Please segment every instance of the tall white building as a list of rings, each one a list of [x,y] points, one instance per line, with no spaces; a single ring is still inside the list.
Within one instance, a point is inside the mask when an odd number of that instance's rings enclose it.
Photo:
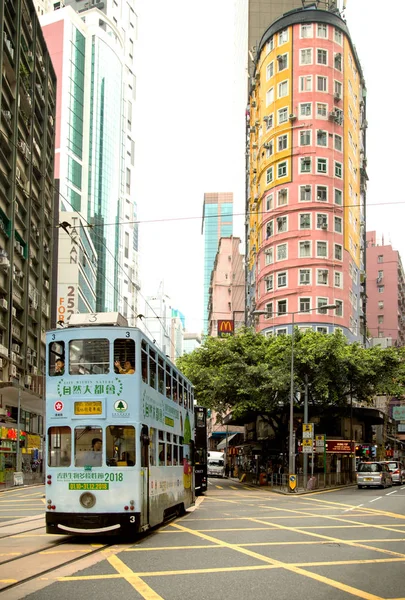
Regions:
[[[135,141],[133,127],[133,117],[136,92],[136,58],[137,18],[134,0],[123,2],[109,1],[105,2],[65,0],[65,7],[40,17],[43,29],[58,76],[57,149],[57,163],[55,176],[59,181],[62,212],[74,210],[80,213],[90,226],[91,236],[97,256],[97,282],[94,290],[96,301],[93,311],[119,311],[127,317],[130,324],[135,324],[138,307],[138,249],[137,208],[134,196]],[[79,294],[74,311],[82,312],[89,309],[79,303]],[[65,220],[61,213],[60,220]]]

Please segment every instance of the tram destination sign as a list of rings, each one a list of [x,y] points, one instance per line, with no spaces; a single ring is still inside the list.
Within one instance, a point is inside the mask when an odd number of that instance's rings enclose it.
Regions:
[[[74,402],[74,415],[102,415],[102,401],[80,401],[78,402]]]

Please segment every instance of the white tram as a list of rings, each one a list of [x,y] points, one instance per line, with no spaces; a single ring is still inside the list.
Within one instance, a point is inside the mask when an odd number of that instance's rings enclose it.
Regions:
[[[169,515],[183,512],[194,503],[194,475],[192,463],[194,452],[194,406],[192,385],[139,329],[128,327],[125,318],[118,313],[72,315],[69,327],[48,331],[47,339],[46,420],[47,424],[46,515],[47,533],[68,534],[102,534],[129,535],[143,531],[164,521]]]

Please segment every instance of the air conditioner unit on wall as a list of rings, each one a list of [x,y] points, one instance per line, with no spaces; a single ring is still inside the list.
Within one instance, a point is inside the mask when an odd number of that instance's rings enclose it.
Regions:
[[[17,367],[14,365],[10,365],[10,376],[15,377],[17,376]]]

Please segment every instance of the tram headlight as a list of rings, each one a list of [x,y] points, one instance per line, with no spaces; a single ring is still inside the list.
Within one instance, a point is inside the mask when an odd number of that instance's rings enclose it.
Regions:
[[[93,507],[96,503],[96,498],[93,493],[88,492],[84,492],[80,497],[80,503],[83,507],[88,509]]]

